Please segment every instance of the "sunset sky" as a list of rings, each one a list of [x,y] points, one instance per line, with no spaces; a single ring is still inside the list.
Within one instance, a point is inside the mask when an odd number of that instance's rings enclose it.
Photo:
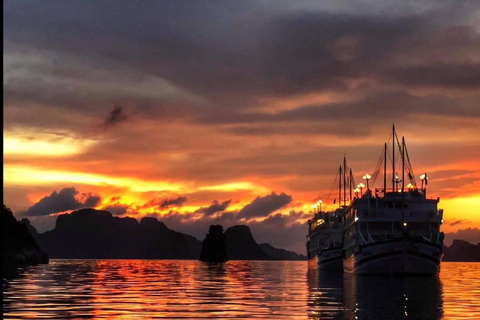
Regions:
[[[478,1],[364,1],[290,1],[18,1],[4,2],[4,202],[20,219],[26,216],[40,232],[53,228],[58,214],[89,206],[107,210],[118,216],[156,216],[171,229],[192,234],[202,240],[211,223],[221,224],[226,228],[236,224],[249,224],[257,241],[304,253],[305,237],[313,203],[321,199],[332,209],[336,191],[332,186],[344,153],[358,183],[364,174],[373,172],[394,122],[400,136],[405,136],[416,179],[424,172],[429,173],[428,195],[440,199],[439,207],[445,209],[443,232],[464,235],[480,234],[480,5]],[[381,176],[374,187],[381,187]]]

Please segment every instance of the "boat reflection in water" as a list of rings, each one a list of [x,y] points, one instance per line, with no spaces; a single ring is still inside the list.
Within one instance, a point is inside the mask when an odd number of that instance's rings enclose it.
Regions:
[[[384,277],[335,273],[321,273],[311,270],[308,274],[309,297],[308,301],[309,319],[398,319],[402,318],[439,319],[444,316],[442,294],[442,284],[437,276],[419,277]]]
[[[343,280],[343,272],[332,272],[316,269],[309,269],[307,275],[309,292],[308,303],[308,317],[311,319],[333,319],[342,318],[345,313],[345,309],[343,303],[344,299]]]

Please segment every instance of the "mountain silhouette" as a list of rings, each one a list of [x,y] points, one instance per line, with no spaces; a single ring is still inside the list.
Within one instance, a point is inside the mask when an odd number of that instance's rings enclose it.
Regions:
[[[193,236],[169,229],[166,225],[155,218],[148,217],[142,218],[139,223],[136,219],[129,217],[115,217],[110,212],[88,208],[75,211],[68,214],[59,215],[54,229],[40,234],[30,223],[28,219],[22,219],[22,225],[48,254],[52,258],[83,259],[199,259],[203,244]],[[288,260],[297,259],[298,254],[269,246],[269,253],[265,252],[254,239],[249,227],[244,225],[238,225],[227,229],[224,234],[226,251],[226,256],[232,260],[273,260],[284,259]],[[218,260],[227,261],[220,247],[214,250],[221,256]]]
[[[156,218],[144,218],[139,222],[133,218],[127,217],[121,218],[113,216],[110,212],[91,209],[82,209],[71,213],[61,215],[57,218],[55,229],[36,236],[40,245],[48,252],[51,258],[79,258],[102,259],[198,259],[202,243],[192,236],[171,230],[163,222],[159,222]]]
[[[258,245],[262,248],[262,250],[274,260],[307,260],[307,257],[305,256],[292,251],[289,251],[284,249],[276,248],[271,245],[267,243],[263,243]]]
[[[257,243],[254,239],[249,227],[245,225],[237,225],[227,229],[225,232],[226,243],[228,256],[230,260],[272,260],[272,258],[266,253],[263,250]]]
[[[460,240],[454,240],[450,247],[444,247],[444,254],[443,261],[468,262],[480,262],[480,242],[476,245],[470,243],[466,241]]]
[[[4,205],[2,218],[3,244],[3,270],[11,269],[17,266],[33,265],[43,263],[48,263],[49,259],[47,255],[39,246],[28,230],[27,225],[16,220],[11,210]]]

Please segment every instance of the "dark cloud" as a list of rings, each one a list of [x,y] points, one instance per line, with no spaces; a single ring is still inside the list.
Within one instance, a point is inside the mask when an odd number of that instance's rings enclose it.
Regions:
[[[105,119],[104,124],[110,126],[114,126],[118,124],[127,120],[127,116],[122,106],[116,104],[110,112]]]
[[[48,215],[54,213],[61,212],[69,210],[75,210],[84,207],[90,207],[94,204],[98,204],[100,200],[100,196],[95,196],[91,194],[87,194],[87,196],[83,202],[79,201],[76,197],[79,192],[73,187],[69,188],[62,188],[59,192],[53,191],[50,195],[43,198],[25,211],[23,214],[25,216],[33,216]]]
[[[298,253],[305,254],[305,236],[307,233],[307,228],[306,221],[310,217],[301,211],[291,211],[287,214],[281,213],[271,215],[266,219],[260,222],[255,221],[248,224],[250,227],[258,243],[266,242],[278,247],[296,251]]]
[[[159,207],[163,209],[174,206],[182,206],[187,200],[187,198],[183,196],[179,196],[178,198],[174,199],[165,199],[160,202]]]
[[[222,112],[206,116],[200,121],[212,124],[236,124],[236,127],[227,127],[227,131],[243,135],[262,135],[279,134],[283,132],[291,132],[295,134],[331,134],[349,137],[353,135],[366,135],[370,134],[371,119],[374,114],[377,120],[388,120],[393,118],[400,119],[408,119],[412,116],[436,114],[435,115],[474,117],[480,117],[480,109],[475,107],[475,102],[469,97],[444,97],[435,95],[427,96],[415,96],[405,91],[394,90],[370,95],[347,102],[329,103],[321,105],[299,105],[296,109],[272,114],[259,113],[239,114],[228,112]],[[352,123],[352,130],[346,130],[336,122],[340,117],[345,122]],[[313,123],[325,122],[325,126],[312,124]],[[456,103],[456,108],[451,107]]]
[[[413,66],[396,68],[385,74],[385,78],[389,78],[391,82],[399,83],[410,86],[425,86],[437,88],[447,88],[470,89],[477,90],[480,86],[480,63],[464,63],[460,64],[452,64],[447,66],[443,64],[420,66]],[[480,42],[480,37],[476,40]]]
[[[79,108],[79,100],[92,114],[98,104],[117,97],[133,103],[139,111],[164,117],[184,117],[188,115],[200,122],[221,122],[281,121],[293,119],[346,119],[355,120],[369,111],[398,114],[437,113],[437,109],[456,110],[459,104],[453,98],[439,106],[434,99],[408,99],[407,90],[425,88],[475,89],[479,86],[478,63],[472,58],[480,54],[480,37],[468,19],[476,7],[476,1],[463,1],[461,6],[452,1],[433,2],[427,1],[416,4],[392,4],[384,6],[385,10],[366,11],[358,8],[354,11],[333,3],[307,6],[303,3],[285,5],[283,10],[274,2],[259,3],[246,1],[231,3],[158,3],[138,6],[126,1],[115,2],[115,12],[108,3],[73,3],[64,7],[47,1],[39,3],[11,2],[5,5],[5,39],[6,57],[17,55],[28,47],[62,56],[53,66],[49,63],[36,65],[35,61],[10,63],[8,59],[5,87],[6,106],[18,100],[29,100]],[[301,111],[274,117],[242,112],[262,105],[257,98],[268,97],[283,98],[327,90],[348,95],[359,89],[371,98],[363,104],[328,105],[324,110],[318,106],[303,106]],[[382,99],[381,93],[388,89],[385,85],[394,86],[407,98],[402,99],[402,108],[389,107],[395,96]],[[79,95],[85,90],[74,90],[73,79],[88,82],[93,76],[96,84],[83,97]],[[183,99],[189,94],[207,99],[208,104],[202,106]],[[352,89],[351,82],[369,81],[371,86]],[[463,113],[479,116],[475,105],[464,107]],[[116,123],[123,112],[114,111],[106,122]],[[107,85],[118,80],[124,81],[118,90]],[[149,78],[156,79],[154,84],[143,86]],[[29,72],[15,73],[21,67]],[[144,88],[134,92],[128,88]],[[367,111],[361,108],[368,103]],[[445,95],[440,93],[440,103]],[[24,80],[20,74],[28,74]],[[163,80],[169,85],[161,86]]]
[[[213,201],[211,205],[207,207],[203,207],[197,210],[196,211],[196,212],[205,214],[206,216],[210,216],[214,214],[215,213],[225,211],[226,209],[230,204],[232,200],[228,200],[221,203],[220,203],[216,200],[214,201]]]
[[[458,225],[463,223],[463,221],[461,220],[455,220],[451,222],[450,221],[449,225],[452,226]]]
[[[101,209],[110,212],[114,215],[119,216],[126,214],[128,212],[129,206],[127,205],[118,204],[114,204],[114,205],[107,206]]]
[[[93,193],[84,194],[86,195],[85,201],[84,199],[83,205],[86,207],[95,207],[99,204],[100,204],[102,198],[100,197],[102,196],[91,194]]]
[[[244,218],[248,219],[258,217],[266,217],[271,213],[283,207],[288,204],[292,201],[292,196],[284,193],[278,195],[274,192],[270,193],[272,194],[262,197],[258,197],[249,204],[244,207],[238,212],[237,217],[238,219]]]

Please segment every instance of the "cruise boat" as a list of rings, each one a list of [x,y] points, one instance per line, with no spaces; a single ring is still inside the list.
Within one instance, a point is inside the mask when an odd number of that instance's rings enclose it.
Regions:
[[[340,208],[332,212],[316,212],[313,219],[308,221],[309,229],[307,244],[308,265],[310,270],[311,269],[342,271],[343,267],[342,252],[343,223],[344,209]]]
[[[336,271],[343,272],[343,257],[342,253],[343,245],[343,235],[345,216],[345,210],[348,206],[347,203],[351,199],[353,180],[352,172],[347,176],[346,172],[348,171],[345,157],[343,165],[339,167],[339,173],[337,176],[339,183],[339,195],[338,200],[339,208],[333,211],[321,211],[322,201],[320,200],[313,206],[314,212],[314,217],[308,221],[307,249],[308,263],[309,269],[314,269]],[[348,200],[347,191],[347,184],[349,184],[350,197]],[[342,186],[343,188],[343,205],[342,202]]]
[[[374,175],[378,176],[383,161],[383,188],[371,190],[369,185],[370,175],[365,175],[367,186],[365,194],[362,189],[354,191],[357,195],[345,210],[345,221],[343,245],[343,264],[344,272],[362,274],[435,274],[439,272],[442,253],[444,235],[440,230],[443,219],[443,210],[437,208],[440,198],[433,199],[427,198],[427,190],[428,178],[426,173],[421,176],[421,187],[417,186],[409,158],[404,137],[400,142],[393,125],[392,136],[392,150],[388,151],[386,142]],[[387,188],[387,159],[389,154],[392,159],[392,173],[391,188]],[[401,164],[399,169],[401,177],[395,168],[395,156]]]

